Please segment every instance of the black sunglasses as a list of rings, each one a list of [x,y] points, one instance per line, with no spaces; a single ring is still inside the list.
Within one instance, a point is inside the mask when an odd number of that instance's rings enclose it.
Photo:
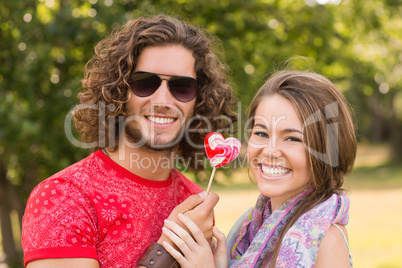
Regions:
[[[194,78],[183,76],[176,76],[161,74],[146,72],[135,72],[132,76],[131,88],[134,94],[140,97],[146,97],[151,95],[161,86],[162,80],[166,80],[168,83],[168,87],[172,95],[178,100],[182,102],[188,102],[192,100],[196,97],[199,86],[198,81]],[[158,75],[170,76],[170,79],[163,79]]]

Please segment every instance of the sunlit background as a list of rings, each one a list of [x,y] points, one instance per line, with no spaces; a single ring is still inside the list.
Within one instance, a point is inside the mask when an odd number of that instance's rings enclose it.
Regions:
[[[160,14],[172,15],[205,29],[216,38],[215,46],[223,52],[219,56],[226,61],[230,81],[240,101],[238,110],[242,113],[240,125],[245,122],[245,111],[253,95],[271,73],[286,66],[301,69],[309,68],[327,76],[342,90],[354,109],[360,146],[355,172],[347,181],[352,203],[349,230],[352,254],[355,258],[355,267],[402,267],[402,215],[400,207],[402,194],[402,0],[205,0],[120,0],[38,0],[0,0],[0,204],[1,220],[0,267],[22,267],[22,253],[20,239],[21,220],[29,193],[38,182],[87,155],[89,151],[75,147],[67,140],[64,130],[64,120],[68,112],[76,103],[84,66],[93,53],[94,46],[106,35],[131,18]],[[212,188],[222,196],[216,211],[217,225],[227,233],[235,219],[254,202],[257,194],[255,186],[249,183],[246,169],[221,169]],[[186,174],[203,185],[211,173],[209,169],[203,172]],[[244,134],[241,130],[235,135],[244,141]]]

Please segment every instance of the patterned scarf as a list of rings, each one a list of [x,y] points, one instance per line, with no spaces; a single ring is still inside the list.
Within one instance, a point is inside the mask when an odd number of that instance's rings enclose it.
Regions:
[[[261,194],[258,198],[255,206],[251,211],[248,217],[244,222],[237,239],[231,251],[231,258],[238,260],[230,267],[267,267],[269,259],[272,257],[274,246],[285,224],[297,208],[297,204],[312,191],[312,187],[301,192],[284,203],[271,214],[271,203],[269,198]],[[340,196],[333,194],[329,199],[319,204],[312,209],[301,216],[286,233],[282,241],[275,267],[284,267],[288,268],[297,267],[314,267],[315,262],[320,244],[326,232],[332,223],[339,223],[345,226],[348,222],[349,198],[345,195]]]

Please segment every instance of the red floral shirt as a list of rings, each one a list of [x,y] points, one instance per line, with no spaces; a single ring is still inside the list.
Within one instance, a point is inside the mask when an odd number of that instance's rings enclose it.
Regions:
[[[174,207],[191,195],[203,191],[196,184],[188,180],[177,170],[173,169],[168,180],[162,181],[152,181],[137,176],[117,164],[99,150],[86,158],[61,171],[39,184],[30,195],[23,220],[22,240],[25,265],[32,260],[52,258],[92,258],[98,260],[100,267],[135,267],[138,261],[152,242],[157,241],[161,234],[164,219],[168,217]]]

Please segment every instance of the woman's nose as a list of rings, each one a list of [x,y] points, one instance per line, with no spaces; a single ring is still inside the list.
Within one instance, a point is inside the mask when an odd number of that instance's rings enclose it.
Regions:
[[[270,142],[263,148],[263,156],[270,158],[278,158],[282,156],[282,152],[274,140],[274,139],[271,138]]]

